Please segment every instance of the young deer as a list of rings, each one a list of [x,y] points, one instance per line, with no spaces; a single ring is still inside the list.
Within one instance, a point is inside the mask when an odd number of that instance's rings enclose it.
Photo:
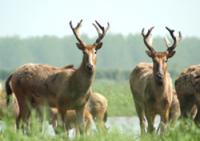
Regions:
[[[170,107],[172,102],[173,90],[171,79],[170,75],[167,70],[167,63],[168,59],[172,57],[175,53],[174,49],[177,45],[177,41],[181,38],[181,34],[179,31],[179,37],[175,37],[174,32],[174,30],[172,30],[167,27],[166,28],[169,32],[174,42],[170,47],[167,41],[166,41],[168,46],[167,51],[161,52],[159,52],[155,51],[150,40],[151,32],[152,31],[154,27],[153,27],[148,30],[147,34],[144,33],[144,27],[142,30],[142,34],[144,41],[144,43],[148,49],[146,52],[149,57],[152,58],[153,64],[149,63],[142,63],[138,64],[132,72],[130,76],[130,86],[134,100],[137,113],[139,117],[141,130],[141,134],[145,132],[145,117],[146,117],[148,124],[148,132],[153,132],[154,130],[154,125],[153,127],[155,115],[158,114],[161,116],[161,124],[160,122],[161,131],[163,131],[168,121]]]
[[[79,131],[79,127],[78,124],[79,126],[76,116],[76,111],[74,110],[66,110],[65,115],[65,120],[66,118],[65,124],[67,131],[68,131],[73,128],[75,128],[76,134],[77,135],[78,135],[80,130]],[[90,133],[93,121],[93,118],[91,114],[87,108],[86,106],[84,113],[83,112],[84,120],[84,127],[85,133],[89,135]],[[51,118],[50,116],[51,124],[53,125],[54,129],[57,127],[58,121],[58,109],[56,108],[51,108],[50,110],[50,114]]]
[[[96,124],[97,129],[101,132],[104,133],[108,132],[107,131],[106,125],[105,123],[107,120],[108,102],[106,98],[106,97],[99,93],[95,92],[91,94],[87,105],[90,112]]]
[[[102,41],[109,27],[109,22],[107,28],[105,28],[96,21],[94,22],[97,24],[93,24],[98,33],[98,37],[93,45],[88,45],[80,39],[79,31],[82,21],[82,19],[74,28],[71,21],[69,23],[72,30],[78,42],[76,45],[83,53],[82,63],[78,69],[73,69],[73,67],[66,67],[62,68],[54,67],[48,65],[38,64],[26,64],[20,67],[13,73],[11,75],[6,82],[6,88],[8,97],[13,91],[17,99],[19,106],[19,114],[16,119],[16,125],[18,129],[21,120],[27,123],[31,112],[30,108],[32,107],[37,108],[46,104],[52,107],[58,108],[60,114],[63,122],[63,126],[65,126],[65,114],[66,110],[76,110],[76,117],[80,127],[82,134],[84,120],[83,113],[85,105],[88,100],[90,94],[91,88],[92,83],[95,75],[96,65],[96,53],[103,45]]]
[[[87,134],[89,134],[92,126],[92,123],[95,121],[97,129],[98,129],[103,132],[106,132],[106,127],[105,123],[107,120],[107,109],[108,105],[107,100],[102,94],[95,92],[93,92],[90,96],[85,108],[84,114],[85,122],[84,120],[85,126],[84,127]],[[76,117],[76,111],[74,110],[66,110],[66,114],[65,115],[67,120],[66,125],[67,130],[71,129],[71,128],[75,127],[76,131],[76,133],[79,133],[78,123]],[[57,127],[58,117],[57,119],[58,112],[57,108],[52,108],[50,109],[51,113],[51,122],[54,128]]]

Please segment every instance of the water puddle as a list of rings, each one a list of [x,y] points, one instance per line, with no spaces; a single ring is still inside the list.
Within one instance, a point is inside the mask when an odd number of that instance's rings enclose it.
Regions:
[[[140,131],[139,120],[137,116],[132,116],[134,117],[109,117],[106,123],[106,125],[109,130],[109,131],[116,130],[124,134],[132,134],[139,135],[140,133]],[[55,134],[54,130],[52,126],[47,123],[49,122],[45,122],[43,129],[44,129],[43,132],[51,136],[55,136]],[[5,128],[5,123],[2,121],[0,121],[0,132],[2,132]],[[75,135],[75,130],[73,129],[72,128],[69,132],[69,136],[73,138]],[[160,119],[160,118],[158,115],[155,120],[155,126],[157,129]],[[95,131],[96,129],[95,124],[93,124],[92,130]]]

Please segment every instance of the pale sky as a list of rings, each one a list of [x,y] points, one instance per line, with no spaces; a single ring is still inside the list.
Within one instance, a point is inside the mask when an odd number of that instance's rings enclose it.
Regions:
[[[111,26],[109,33],[121,33],[125,35],[132,33],[134,34],[140,32],[143,27],[155,26],[155,30],[153,34],[158,35],[164,35],[168,32],[164,28],[166,25],[182,32],[183,36],[196,36],[200,37],[200,0],[0,0],[0,36],[9,36],[18,35],[22,37],[32,36],[55,35],[61,37],[73,34],[68,24],[71,19],[75,25],[80,19],[83,19],[83,24],[81,32],[93,36],[97,34],[92,24],[96,19],[104,26],[108,21]]]

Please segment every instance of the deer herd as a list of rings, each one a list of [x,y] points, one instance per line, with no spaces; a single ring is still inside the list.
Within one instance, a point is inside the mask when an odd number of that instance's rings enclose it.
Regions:
[[[16,127],[17,129],[28,130],[29,126],[29,120],[32,109],[35,109],[39,117],[42,118],[44,111],[42,110],[45,106],[50,115],[49,122],[51,123],[55,130],[60,126],[67,134],[70,128],[76,128],[76,134],[85,134],[90,132],[92,123],[96,123],[97,129],[105,133],[107,130],[105,123],[107,119],[107,113],[108,103],[106,98],[101,94],[92,91],[92,85],[95,77],[96,65],[96,57],[97,51],[101,48],[103,44],[102,40],[109,28],[109,23],[107,23],[107,27],[102,26],[96,20],[93,25],[97,31],[98,35],[96,41],[92,44],[86,44],[81,38],[79,32],[82,23],[82,19],[75,27],[73,26],[71,20],[69,24],[77,41],[76,45],[83,53],[82,61],[79,68],[76,68],[72,65],[68,65],[64,67],[57,67],[41,64],[26,64],[18,68],[10,74],[5,83],[5,87],[7,95],[7,105],[10,101],[8,97],[13,96],[17,103]],[[158,130],[162,133],[166,130],[168,124],[172,122],[174,123],[179,117],[189,117],[193,119],[197,125],[200,125],[200,113],[199,109],[200,105],[200,65],[194,65],[183,71],[175,81],[175,90],[168,70],[167,60],[171,58],[175,55],[175,50],[182,37],[181,38],[181,33],[175,34],[175,31],[167,27],[166,28],[172,38],[172,44],[166,38],[166,51],[159,52],[154,49],[152,42],[151,33],[154,28],[153,26],[145,33],[144,27],[141,33],[144,43],[147,48],[146,54],[152,59],[152,63],[141,62],[135,67],[130,75],[130,87],[135,105],[136,110],[140,123],[141,134],[148,132],[155,132],[154,124],[155,116],[160,115],[160,122]]]

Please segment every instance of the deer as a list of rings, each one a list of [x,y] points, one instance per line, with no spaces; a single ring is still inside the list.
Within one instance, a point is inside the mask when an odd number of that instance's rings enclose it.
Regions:
[[[106,133],[107,132],[107,128],[105,124],[106,123],[108,114],[107,115],[108,109],[108,102],[105,96],[103,96],[103,94],[97,92],[93,92],[93,94],[91,94],[89,99],[88,102],[87,106],[96,124],[96,126],[98,130],[99,131],[103,133]]]
[[[100,131],[102,131],[104,134],[106,131],[106,127],[105,123],[107,120],[107,109],[108,105],[107,100],[102,94],[95,92],[93,92],[90,96],[85,108],[84,115],[85,119],[84,123],[85,122],[84,127],[87,134],[90,134],[91,126],[92,128],[92,123],[95,121],[97,129]],[[67,121],[66,119],[66,124],[67,130],[68,130],[75,127],[77,135],[79,132],[78,123],[76,117],[76,111],[74,110],[66,110],[66,114],[65,114]],[[51,122],[54,128],[54,130],[57,126],[58,119],[57,117],[58,113],[58,109],[56,108],[51,108],[50,111],[51,118]]]
[[[167,51],[159,52],[154,49],[152,43],[151,33],[154,28],[155,27],[151,27],[145,35],[144,28],[143,28],[141,33],[143,38],[144,43],[147,48],[146,54],[152,59],[153,64],[144,62],[140,63],[135,67],[130,75],[129,81],[132,94],[134,101],[137,114],[139,118],[140,124],[141,134],[144,134],[146,129],[145,118],[146,118],[148,124],[147,131],[152,134],[155,130],[154,125],[154,121],[156,114],[160,115],[161,119],[160,124],[160,129],[162,134],[165,130],[169,119],[169,114],[173,96],[173,90],[172,81],[169,73],[167,69],[167,62],[169,58],[173,57],[176,51],[174,49],[176,48],[177,44],[181,38],[181,31],[178,36],[173,35],[175,30],[173,30],[167,27],[166,28],[169,32],[174,42],[170,44],[169,40],[165,39],[167,47]]]
[[[178,99],[177,94],[175,89],[173,89],[173,96],[171,105],[169,113],[169,121],[173,127],[174,126],[175,126],[176,121],[178,120],[181,115],[180,103]]]
[[[75,128],[76,134],[77,135],[79,135],[80,130],[79,129],[78,122],[76,116],[76,111],[74,110],[66,110],[65,117],[66,115],[66,120],[65,122],[67,131],[68,131],[73,128]],[[91,134],[90,133],[93,121],[93,118],[91,114],[87,108],[85,108],[84,115],[83,114],[84,118],[84,129],[87,135]],[[58,125],[58,109],[56,108],[50,108],[50,120],[52,121],[50,121],[53,126],[54,130]]]
[[[83,116],[85,106],[91,93],[91,88],[93,81],[95,77],[96,67],[96,55],[97,51],[101,48],[103,44],[102,40],[109,28],[109,22],[106,28],[96,21],[93,25],[97,31],[98,35],[96,41],[92,44],[86,44],[81,38],[79,32],[83,20],[79,20],[81,21],[74,27],[71,20],[69,23],[74,35],[78,42],[76,44],[77,48],[81,50],[83,54],[82,61],[80,65],[77,69],[73,69],[73,67],[56,67],[45,64],[34,64],[30,63],[23,65],[16,69],[8,78],[5,85],[6,85],[7,96],[11,95],[11,92],[15,94],[19,107],[19,113],[16,119],[16,126],[18,130],[20,128],[21,122],[23,123],[22,127],[25,126],[27,127],[29,118],[31,113],[31,107],[38,109],[46,105],[50,107],[57,107],[62,120],[63,126],[66,132],[65,121],[65,110],[76,110],[76,116],[80,129],[81,134],[84,134],[84,116]]]
[[[184,118],[190,118],[195,121],[196,125],[200,127],[200,110],[199,112],[200,106],[200,65],[191,65],[183,70],[180,74],[175,81],[175,88],[177,92],[178,98],[180,102],[181,112],[181,117]]]

